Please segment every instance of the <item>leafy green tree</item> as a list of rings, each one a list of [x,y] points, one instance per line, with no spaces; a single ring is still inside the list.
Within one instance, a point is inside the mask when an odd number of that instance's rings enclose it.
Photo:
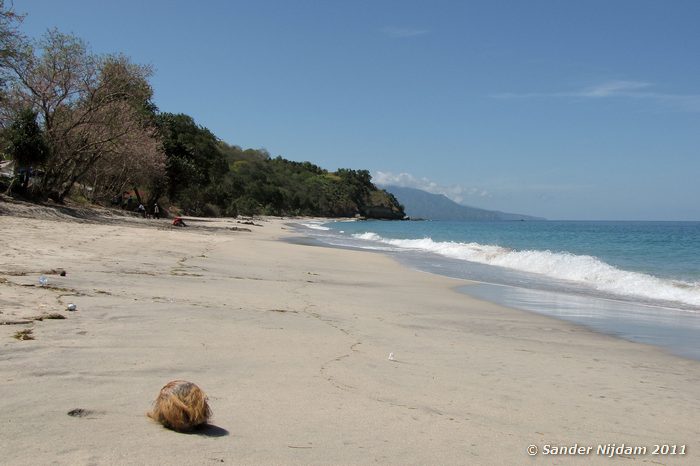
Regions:
[[[167,180],[164,188],[171,202],[176,202],[192,213],[201,213],[201,209],[207,202],[207,191],[211,185],[221,183],[224,175],[230,169],[220,146],[219,141],[213,133],[206,128],[196,124],[193,118],[184,114],[161,113],[156,118],[167,160],[166,164]]]
[[[7,152],[19,167],[28,167],[34,165],[39,165],[45,161],[48,155],[48,148],[41,129],[37,122],[37,113],[30,109],[24,109],[18,114],[16,119],[5,132],[5,136],[7,144]]]
[[[37,122],[37,113],[30,109],[24,109],[18,114],[16,118],[4,133],[4,137],[6,145],[6,153],[14,160],[15,179],[19,181],[19,188],[22,192],[27,189],[32,169],[42,164],[47,158],[49,154],[47,145],[40,127]]]

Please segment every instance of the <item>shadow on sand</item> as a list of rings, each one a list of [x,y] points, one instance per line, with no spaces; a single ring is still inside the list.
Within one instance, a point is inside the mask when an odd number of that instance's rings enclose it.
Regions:
[[[205,424],[201,426],[187,433],[187,434],[192,435],[197,435],[205,437],[223,437],[229,435],[229,431],[221,427],[211,424]]]

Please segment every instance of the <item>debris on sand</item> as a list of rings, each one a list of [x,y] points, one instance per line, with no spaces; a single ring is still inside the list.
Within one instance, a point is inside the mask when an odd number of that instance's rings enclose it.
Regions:
[[[30,340],[34,340],[35,339],[33,335],[33,329],[27,329],[19,331],[18,331],[14,334],[14,338],[20,341]]]

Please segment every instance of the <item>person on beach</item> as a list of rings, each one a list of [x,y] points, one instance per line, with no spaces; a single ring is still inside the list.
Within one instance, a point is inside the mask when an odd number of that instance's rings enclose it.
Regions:
[[[173,226],[181,227],[185,227],[187,226],[180,216],[176,217],[175,218],[172,223]]]
[[[143,218],[146,218],[146,210],[143,204],[139,204],[138,208],[137,209],[138,213],[142,215]]]
[[[157,203],[155,203],[153,209],[153,215],[155,219],[159,219],[160,217],[160,211],[159,207]]]
[[[130,211],[132,210],[133,202],[134,202],[133,197],[129,192],[125,192],[124,195],[126,198],[124,202],[124,206],[123,206],[126,210]]]

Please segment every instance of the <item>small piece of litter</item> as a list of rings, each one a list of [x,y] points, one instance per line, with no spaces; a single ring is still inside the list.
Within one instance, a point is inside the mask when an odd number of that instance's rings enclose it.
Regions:
[[[77,307],[76,305],[71,303],[72,304],[68,304],[67,309],[69,311],[76,311]]]
[[[388,360],[393,361],[395,361],[394,354],[393,352],[390,352],[388,358]]]

